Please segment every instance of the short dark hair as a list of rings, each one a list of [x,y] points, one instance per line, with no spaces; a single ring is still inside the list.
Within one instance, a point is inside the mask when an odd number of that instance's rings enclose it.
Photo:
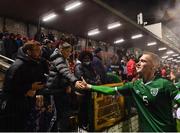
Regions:
[[[87,51],[82,51],[79,56],[79,60],[82,62],[84,58],[84,57],[88,56],[92,62],[93,58],[93,56],[91,52]]]
[[[99,52],[103,50],[100,48],[96,48],[94,51],[95,54],[99,53]]]
[[[135,56],[134,54],[133,54],[129,54],[129,58],[133,58],[134,60]]]

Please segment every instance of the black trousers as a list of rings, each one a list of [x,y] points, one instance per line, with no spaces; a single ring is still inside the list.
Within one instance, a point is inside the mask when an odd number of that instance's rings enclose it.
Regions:
[[[54,99],[57,112],[57,120],[54,125],[52,130],[55,131],[59,131],[70,132],[75,130],[74,124],[76,120],[72,117],[75,115],[74,111],[72,107],[72,99],[70,94],[63,93],[59,93],[61,94],[54,95]]]

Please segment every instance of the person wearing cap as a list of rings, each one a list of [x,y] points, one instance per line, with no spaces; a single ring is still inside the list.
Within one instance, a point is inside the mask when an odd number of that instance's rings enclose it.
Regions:
[[[48,61],[50,61],[50,57],[53,52],[55,49],[54,47],[53,49],[53,41],[49,40],[50,39],[46,39],[43,41],[43,45],[41,49],[42,53],[42,57],[46,59]]]
[[[103,84],[107,83],[107,78],[105,68],[102,62],[102,49],[101,48],[97,48],[96,50],[95,48],[93,60],[92,63],[92,65],[94,68],[97,74],[100,75],[100,79]]]
[[[176,88],[172,82],[163,78],[156,77],[156,75],[155,74],[160,65],[160,58],[155,54],[151,52],[144,52],[142,56],[140,57],[139,61],[136,65],[136,69],[138,74],[139,74],[139,79],[135,81],[126,83],[122,86],[110,87],[105,86],[101,86],[89,85],[88,83],[86,88],[90,88],[93,91],[99,92],[101,93],[113,95],[117,93],[126,94],[127,94],[131,93],[133,98],[135,101],[137,106],[139,118],[139,130],[142,132],[176,132],[176,122],[174,118],[173,119],[172,109],[173,105],[172,102],[174,102],[178,105],[177,108],[180,104],[180,91]],[[85,80],[84,83],[86,83]]]
[[[4,120],[0,119],[1,121],[0,127],[0,131],[22,132],[31,131],[35,131],[35,128],[33,128],[33,122],[35,122],[36,121],[31,121],[31,117],[32,112],[35,108],[36,92],[41,89],[45,86],[46,79],[47,78],[43,75],[48,73],[49,72],[47,62],[41,58],[41,56],[40,43],[36,41],[29,41],[23,45],[19,50],[17,55],[17,59],[15,61],[6,72],[5,76],[5,80],[3,86],[3,93],[8,102],[4,105],[6,105],[4,108],[5,115],[3,116],[6,116]]]
[[[71,103],[70,101],[71,97],[70,95],[71,91],[74,91],[74,88],[83,88],[85,87],[82,81],[81,81],[72,73],[70,71],[67,60],[71,54],[72,52],[72,48],[71,44],[67,43],[68,42],[64,42],[60,45],[59,46],[59,50],[58,48],[54,50],[53,54],[51,55],[51,59],[49,76],[46,86],[47,84],[47,87],[55,92],[53,95],[54,95],[55,104],[57,111],[57,120],[55,125],[53,129],[55,131],[72,131],[72,129],[70,129],[70,122],[69,117],[70,117],[72,112]]]

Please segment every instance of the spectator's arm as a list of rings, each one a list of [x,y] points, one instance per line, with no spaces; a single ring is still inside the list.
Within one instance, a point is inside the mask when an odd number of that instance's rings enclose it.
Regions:
[[[81,64],[77,64],[75,67],[74,75],[79,79],[81,79],[81,78],[83,75],[83,73],[81,69],[82,69]]]
[[[73,73],[71,73],[67,65],[63,60],[62,58],[58,58],[55,60],[55,64],[56,68],[60,74],[64,76],[68,81],[74,84],[76,84],[74,83],[78,80]]]

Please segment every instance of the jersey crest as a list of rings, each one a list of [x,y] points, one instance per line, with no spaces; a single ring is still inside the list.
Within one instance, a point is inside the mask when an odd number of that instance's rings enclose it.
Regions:
[[[150,88],[150,93],[154,96],[156,96],[158,94],[159,88],[152,88],[151,90]]]
[[[139,94],[141,92],[139,90],[135,90],[136,94]]]

